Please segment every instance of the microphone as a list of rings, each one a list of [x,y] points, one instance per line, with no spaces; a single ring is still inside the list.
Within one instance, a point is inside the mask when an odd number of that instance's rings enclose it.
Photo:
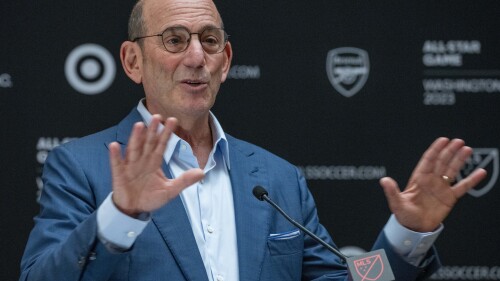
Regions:
[[[267,202],[272,206],[291,223],[341,259],[343,263],[347,263],[348,272],[353,281],[364,281],[368,280],[377,281],[394,281],[395,279],[391,268],[384,250],[381,249],[353,257],[347,257],[338,250],[330,245],[293,219],[273,201],[269,198],[267,190],[263,187],[258,185],[253,188],[252,193],[258,200]]]

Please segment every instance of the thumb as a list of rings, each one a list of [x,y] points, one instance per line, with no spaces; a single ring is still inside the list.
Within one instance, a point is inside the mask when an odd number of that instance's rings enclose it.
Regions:
[[[399,204],[399,196],[400,190],[398,185],[396,181],[393,179],[389,177],[383,177],[385,178],[381,178],[379,182],[383,189],[390,208],[393,213]]]
[[[181,190],[192,185],[193,184],[203,179],[204,175],[203,171],[198,168],[194,168],[196,169],[192,169],[188,170],[180,175],[179,177],[175,179],[176,183],[179,187]]]
[[[168,192],[165,194],[167,202],[171,200],[175,197],[179,195],[184,189],[190,186],[203,179],[204,175],[203,170],[196,168],[188,170],[183,173],[178,177],[174,179],[168,180],[166,181],[165,186],[167,188]]]

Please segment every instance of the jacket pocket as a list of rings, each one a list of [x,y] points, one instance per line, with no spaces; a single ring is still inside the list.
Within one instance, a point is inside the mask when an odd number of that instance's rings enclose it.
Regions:
[[[279,255],[288,255],[299,252],[303,252],[303,236],[299,230],[295,230],[287,232],[279,233],[269,235],[267,242],[268,247],[270,252],[270,255],[274,256]]]

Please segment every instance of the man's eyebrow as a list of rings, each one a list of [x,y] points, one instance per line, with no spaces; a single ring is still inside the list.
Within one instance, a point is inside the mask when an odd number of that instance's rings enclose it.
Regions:
[[[203,25],[198,31],[197,29],[197,32],[201,32],[207,29],[217,28],[221,28],[222,27],[212,24],[205,24],[207,25]],[[193,32],[192,30],[191,32]]]
[[[183,25],[178,24],[174,25],[170,25],[163,27],[163,31],[170,28],[183,28],[191,32],[193,32],[193,30],[191,30],[185,26]],[[204,25],[198,30],[195,31],[200,32],[207,29],[212,28],[224,28],[219,26],[218,26],[214,24],[208,24]]]
[[[206,24],[208,25],[204,25],[202,28],[203,31],[203,29],[212,28],[223,28],[217,25],[211,24]]]

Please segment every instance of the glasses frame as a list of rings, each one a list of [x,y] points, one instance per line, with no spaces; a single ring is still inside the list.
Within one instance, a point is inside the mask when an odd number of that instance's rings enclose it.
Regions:
[[[210,54],[217,54],[223,52],[225,49],[229,40],[230,35],[223,29],[225,28],[212,27],[208,27],[204,29],[200,32],[190,32],[187,28],[180,26],[170,26],[172,27],[168,27],[160,33],[156,34],[142,36],[136,37],[129,41],[133,42],[137,42],[138,40],[147,38],[152,37],[161,37],[162,39],[162,46],[163,44],[165,50],[170,53],[181,53],[187,50],[189,47],[192,37],[193,34],[196,34],[205,53]],[[186,30],[189,35],[188,41],[185,48],[183,50],[175,52],[169,51],[165,45],[165,43],[163,39],[163,34],[168,30],[172,28],[182,28]],[[212,29],[218,29],[223,31],[224,35],[224,39],[223,48],[219,51],[212,53],[207,52],[207,51],[202,43],[200,39],[201,34],[207,30],[211,30]]]

